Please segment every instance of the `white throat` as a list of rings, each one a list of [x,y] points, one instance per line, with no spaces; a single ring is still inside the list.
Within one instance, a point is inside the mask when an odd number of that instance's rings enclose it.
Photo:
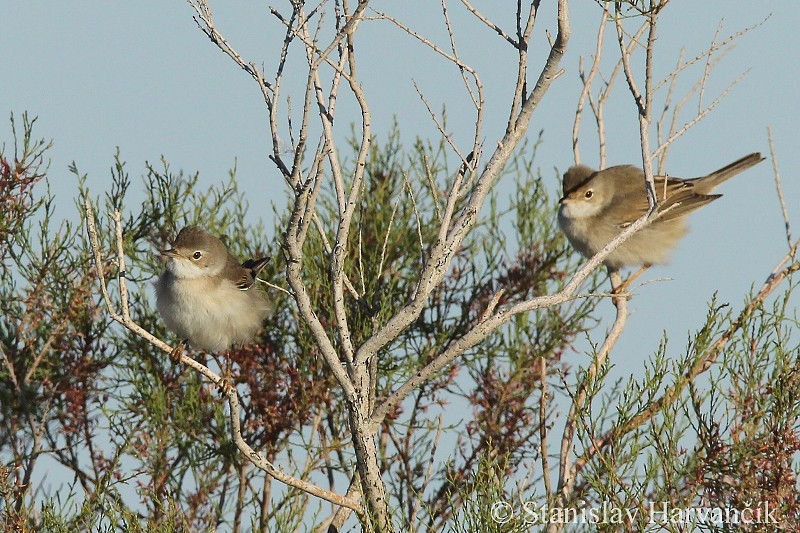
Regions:
[[[568,202],[562,203],[559,208],[559,216],[568,219],[583,219],[597,215],[602,209],[604,207],[597,202],[569,201]]]
[[[170,257],[167,263],[167,268],[177,279],[198,279],[209,275],[209,272],[205,272],[202,268],[190,261],[180,258]]]

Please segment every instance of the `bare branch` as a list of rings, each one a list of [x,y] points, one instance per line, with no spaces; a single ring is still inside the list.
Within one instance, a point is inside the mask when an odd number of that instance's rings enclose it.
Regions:
[[[11,381],[14,386],[16,392],[20,392],[20,384],[16,376],[16,372],[13,365],[6,354],[2,343],[0,343],[0,360],[2,360],[4,368],[8,374]]]
[[[547,383],[547,357],[540,357],[540,390],[539,413],[539,432],[540,448],[539,452],[544,484],[545,502],[550,503],[553,495],[550,477],[548,431],[547,422],[548,418],[547,409],[549,402]]]
[[[436,451],[438,450],[442,434],[444,423],[443,415],[440,414],[438,418],[437,428],[435,436],[430,446],[430,452],[424,480],[421,486],[425,487],[429,486],[434,471],[435,457]],[[420,516],[419,509],[423,502],[424,493],[421,491],[414,500],[414,504],[410,516]]]
[[[590,69],[588,75],[584,75],[582,68],[580,69],[581,73],[581,77],[584,87],[579,98],[576,108],[575,118],[573,124],[572,138],[573,148],[573,157],[576,164],[580,164],[581,161],[578,142],[579,132],[582,115],[586,100],[589,99],[591,104],[591,91],[594,78],[599,70],[600,60],[602,56],[603,40],[605,29],[609,16],[608,10],[604,9],[599,26],[596,41],[596,46],[594,58]],[[602,154],[604,149],[602,119],[602,115],[595,112],[596,121],[598,126],[598,133]],[[601,156],[601,169],[602,167],[602,158]]]
[[[672,131],[667,139],[661,143],[652,153],[653,158],[657,157],[667,150],[670,144],[677,139],[682,136],[693,126],[704,118],[731,92],[733,88],[746,74],[746,71],[743,75],[735,80],[706,107],[698,112],[695,117],[688,121],[679,129]],[[674,117],[677,117],[678,112],[682,106],[682,103],[675,107]]]
[[[776,191],[779,202],[784,223],[786,238],[792,257],[796,251],[796,246],[793,242],[790,221],[784,196],[781,178],[771,128],[768,126],[768,141],[770,152],[770,157],[772,161]]]
[[[530,4],[527,16],[523,25],[522,1],[518,1],[516,17],[517,21],[517,36],[518,42],[517,46],[518,58],[517,77],[509,114],[506,131],[510,131],[524,104],[527,88],[528,45],[532,34],[540,1],[534,0]],[[569,25],[568,4],[559,2],[558,6],[559,14],[559,22],[558,35],[562,38],[569,39]],[[547,33],[551,48],[551,52],[544,69],[554,58],[552,51],[560,44],[553,41]],[[560,74],[556,69],[552,69],[550,82]],[[561,17],[563,13],[565,24],[561,25]],[[536,86],[542,81],[541,75]]]
[[[193,18],[199,29],[221,50],[250,75],[260,83],[264,82],[263,76],[255,65],[244,60],[241,55],[237,52],[217,29],[214,23],[212,11],[206,0],[187,0],[187,2],[195,11],[198,16]],[[269,85],[265,84],[263,89],[269,89]]]
[[[473,69],[460,68],[463,83],[469,94],[474,107],[479,111],[482,109],[482,94],[475,95],[469,84],[466,74],[467,72],[474,78],[480,94],[481,89],[480,85],[480,81]],[[446,0],[441,0],[443,15],[449,39],[452,54],[460,64],[460,61],[458,50],[455,39],[454,31],[449,17]],[[480,129],[479,123],[475,128]]]
[[[425,246],[423,241],[421,216],[417,204],[414,193],[406,172],[402,173],[405,187],[415,215],[416,226],[417,230],[417,235],[420,248],[420,258],[424,253]],[[426,176],[429,180],[431,186],[433,186],[432,177],[429,170],[426,166]],[[438,201],[433,204],[438,208]],[[434,193],[434,198],[436,198]]]
[[[145,330],[131,320],[126,307],[128,302],[123,303],[123,315],[119,314],[116,310],[107,289],[107,285],[104,273],[103,264],[91,201],[87,195],[84,205],[89,241],[93,254],[96,274],[100,282],[101,293],[109,314],[113,320],[119,323],[154,346],[166,353],[172,353],[172,348],[168,345]],[[120,267],[119,278],[120,292],[127,295],[127,283],[124,270],[124,259],[116,258]],[[192,363],[197,364],[196,370],[201,371],[201,366],[189,358],[181,360],[193,367]],[[220,377],[213,373],[206,375],[215,384]]]
[[[658,205],[652,168],[652,160],[649,137],[649,127],[651,118],[652,96],[652,56],[656,33],[657,11],[650,12],[645,14],[648,30],[648,37],[645,51],[646,55],[645,66],[645,94],[640,93],[634,78],[631,63],[631,53],[624,41],[624,33],[622,25],[621,4],[617,2],[615,21],[624,73],[631,93],[639,111],[640,139],[646,192],[648,197],[649,207],[648,214],[654,214]]]
[[[438,118],[424,95],[418,85],[414,82],[414,87],[439,132],[456,154],[464,165],[470,169],[475,167],[468,157],[461,152],[452,136],[444,129],[444,126]],[[456,180],[451,187],[450,191],[450,195],[456,198],[461,196],[461,180]],[[463,173],[459,172],[458,175],[463,177]]]
[[[501,28],[496,24],[477,11],[468,0],[461,0],[461,3],[479,20],[514,47],[519,48],[520,44]]]
[[[565,51],[570,34],[569,17],[566,0],[558,0],[558,34],[537,82],[510,128],[499,143],[475,185],[470,197],[455,223],[450,224],[455,205],[454,194],[449,195],[438,240],[431,249],[428,260],[417,284],[412,301],[401,309],[360,347],[356,356],[356,363],[364,361],[390,342],[421,313],[425,301],[432,290],[443,278],[464,237],[477,221],[477,215],[484,202],[493,183],[500,175],[505,163],[526,132],[533,111],[559,72],[558,66]],[[490,328],[499,327],[506,319],[495,322],[490,317],[481,328],[481,332],[464,343],[456,343],[429,366],[441,368],[459,353],[487,335]],[[392,405],[414,388],[418,382],[416,378],[412,378],[392,395],[393,401],[388,401],[383,405]],[[372,417],[372,424],[389,412],[382,406],[375,411],[384,413]],[[457,189],[459,183],[457,178],[452,189]],[[441,367],[437,362],[441,359]]]
[[[378,425],[387,414],[393,411],[405,397],[433,375],[449,364],[466,350],[476,345],[517,314],[560,304],[575,298],[575,294],[580,286],[596,268],[600,266],[607,256],[630,237],[652,221],[646,213],[608,243],[603,249],[584,264],[558,293],[538,297],[499,308],[495,314],[478,323],[462,337],[452,342],[448,348],[422,369],[416,372],[381,404],[377,406],[372,415],[372,425]]]
[[[630,91],[638,108],[640,116],[646,114],[646,102],[637,86],[630,62],[630,50],[625,44],[624,35],[625,35],[622,23],[623,18],[620,12],[620,4],[616,3],[615,23],[619,47],[621,52],[621,58],[626,80]],[[630,44],[638,43],[638,39],[632,38]]]
[[[446,2],[442,0],[442,5],[445,22],[451,46],[451,53],[447,52],[428,39],[393,17],[382,12],[376,12],[377,17],[390,22],[406,33],[419,41],[430,49],[458,67],[465,88],[476,111],[476,117],[472,153],[476,155],[475,160],[477,165],[479,148],[481,144],[484,102],[484,93],[483,84],[475,69],[460,59],[455,42],[455,38],[446,7]],[[458,149],[454,145],[439,123],[434,117],[437,127],[443,134],[465,164],[466,160]],[[431,116],[435,116],[416,83],[415,88],[425,104]],[[469,74],[476,86],[474,90],[470,84],[465,73]]]
[[[572,468],[573,446],[574,437],[579,419],[585,411],[588,392],[595,380],[600,370],[607,362],[611,352],[627,323],[628,313],[626,296],[618,295],[612,299],[617,310],[615,321],[604,342],[589,366],[583,374],[577,392],[572,396],[572,400],[562,436],[559,460],[560,468],[559,472],[558,497],[557,505],[563,505],[573,490],[576,479],[576,471]],[[618,271],[609,271],[612,287],[616,288],[621,287],[622,281]]]
[[[383,270],[386,257],[386,252],[397,209],[399,205],[399,200],[394,203],[388,224],[385,233],[381,249],[381,252],[375,272],[376,278],[379,278]]]

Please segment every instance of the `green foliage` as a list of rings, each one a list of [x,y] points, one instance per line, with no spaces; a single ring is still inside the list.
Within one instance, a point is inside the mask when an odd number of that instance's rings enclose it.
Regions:
[[[0,153],[0,268],[0,443],[3,526],[7,531],[199,531],[243,527],[258,531],[310,530],[329,516],[329,508],[301,491],[288,489],[252,467],[231,442],[227,415],[215,387],[109,320],[80,226],[53,220],[54,199],[46,188],[46,143],[31,136],[34,122],[26,117],[13,154]],[[590,401],[578,418],[576,460],[586,459],[570,504],[574,509],[608,502],[620,508],[644,509],[645,501],[668,501],[674,508],[707,504],[735,506],[760,498],[775,503],[785,524],[798,520],[794,456],[800,447],[797,319],[791,316],[791,283],[782,295],[739,324],[726,306],[711,302],[706,322],[677,353],[664,338],[639,379],[609,385],[607,364],[586,385]],[[378,439],[380,463],[396,523],[413,530],[529,531],[520,513],[525,502],[548,503],[544,487],[560,460],[552,452],[543,459],[542,436],[554,445],[569,376],[580,382],[589,374],[565,365],[576,340],[598,326],[598,298],[584,298],[517,316],[416,390],[381,426]],[[444,282],[434,290],[424,311],[375,361],[378,400],[473,328],[493,300],[504,306],[563,288],[578,263],[555,226],[554,200],[534,166],[538,142],[525,147],[506,168],[503,181],[508,197],[493,192],[475,229],[465,239]],[[242,400],[244,439],[288,474],[343,492],[355,472],[347,410],[340,392],[290,297],[272,289],[277,308],[256,343],[232,350],[225,360],[207,362],[229,371]],[[448,183],[456,171],[445,158],[445,146],[418,141],[406,149],[395,131],[383,143],[373,140],[351,239],[346,244],[346,274],[356,291],[345,293],[345,307],[356,347],[412,298],[427,249],[438,233]],[[274,259],[261,276],[275,286],[287,287],[282,243],[270,243],[262,224],[249,224],[250,209],[232,171],[227,181],[203,189],[198,175],[174,172],[166,161],[147,167],[136,185],[118,151],[111,170],[112,182],[98,209],[104,271],[115,307],[120,306],[110,211],[121,210],[132,319],[156,336],[176,342],[155,314],[150,283],[162,268],[157,253],[184,224],[199,224],[225,237],[237,257],[271,254]],[[302,276],[328,337],[336,341],[328,259],[339,219],[333,190],[323,188],[318,199],[319,226],[313,225],[305,244]],[[731,342],[709,373],[685,378],[729,330]],[[521,520],[498,520],[496,502],[509,502]],[[288,209],[275,204],[276,228],[286,227]],[[88,179],[73,165],[81,196],[89,195]],[[602,435],[614,435],[597,453],[587,454]],[[44,481],[45,460],[58,466]],[[590,291],[603,281],[599,275],[590,280]]]
[[[800,344],[790,302],[794,287],[792,283],[781,296],[758,307],[745,327],[734,328],[735,334],[706,379],[693,380],[681,387],[690,368],[712,350],[714,341],[736,324],[734,316],[712,300],[705,323],[689,340],[683,356],[666,357],[666,340],[648,363],[643,379],[631,379],[615,405],[618,412],[612,416],[586,415],[583,445],[589,447],[589,440],[631,422],[677,387],[678,394],[674,401],[666,404],[648,422],[624,432],[589,463],[575,500],[590,508],[609,501],[616,508],[640,510],[632,529],[644,530],[651,526],[651,503],[658,509],[716,508],[737,510],[767,506],[774,511],[775,524],[767,523],[766,529],[782,529],[797,523],[800,512],[796,491],[797,471],[795,460],[800,447],[797,423],[800,418],[798,374]],[[709,531],[729,531],[730,523],[696,523],[692,526]],[[667,531],[684,531],[688,524],[662,524]]]

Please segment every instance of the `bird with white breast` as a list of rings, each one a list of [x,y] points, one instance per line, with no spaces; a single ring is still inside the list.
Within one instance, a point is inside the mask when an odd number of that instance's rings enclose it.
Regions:
[[[180,230],[171,247],[160,252],[167,260],[166,269],[155,284],[158,310],[168,328],[177,334],[194,348],[212,353],[226,350],[234,344],[243,344],[252,340],[274,306],[264,291],[254,286],[258,274],[271,258],[250,259],[240,264],[229,252],[222,241],[198,226],[189,226]]]

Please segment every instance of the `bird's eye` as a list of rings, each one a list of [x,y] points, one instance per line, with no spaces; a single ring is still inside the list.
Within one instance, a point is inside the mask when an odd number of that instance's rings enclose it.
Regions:
[[[192,257],[196,260],[198,260],[202,257],[202,253],[199,251],[195,251]]]
[[[585,192],[584,197],[587,200],[592,198],[593,196],[593,190],[590,189]]]

